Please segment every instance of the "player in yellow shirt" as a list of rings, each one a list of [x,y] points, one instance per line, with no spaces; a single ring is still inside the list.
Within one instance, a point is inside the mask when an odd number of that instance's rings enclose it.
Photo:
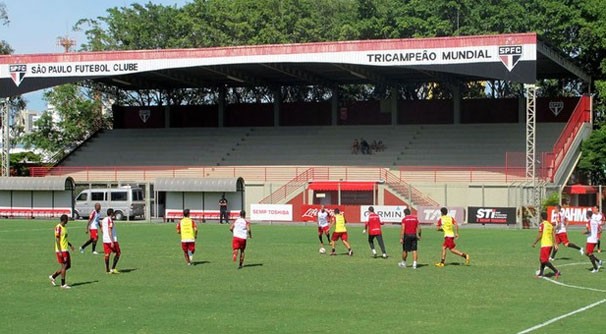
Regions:
[[[544,276],[544,271],[545,267],[551,268],[555,274],[556,280],[561,274],[560,272],[549,260],[553,249],[557,250],[558,246],[555,240],[555,229],[552,223],[547,220],[547,213],[543,212],[541,215],[542,222],[539,227],[538,236],[532,245],[533,249],[539,241],[541,242],[540,259],[540,268],[536,275],[537,278],[540,278]]]
[[[335,246],[336,241],[340,239],[342,240],[343,244],[347,247],[349,256],[353,256],[353,252],[350,245],[348,241],[348,235],[346,227],[346,220],[343,214],[337,207],[334,211],[334,215],[331,221],[331,229],[334,225],[334,231],[332,235],[331,242],[332,251],[330,255],[332,256],[336,255]]]
[[[440,268],[445,266],[446,250],[449,249],[452,253],[465,258],[465,264],[468,265],[470,264],[470,255],[456,249],[455,241],[459,236],[459,230],[458,225],[455,219],[448,214],[448,209],[443,206],[440,210],[442,215],[438,221],[437,226],[438,231],[442,230],[444,233],[444,241],[442,247],[441,257],[441,261],[435,265]]]
[[[71,268],[71,260],[69,250],[74,250],[74,248],[68,240],[68,232],[66,226],[68,222],[68,216],[64,214],[60,218],[60,223],[56,225],[54,230],[55,240],[55,251],[57,260],[62,267],[49,276],[52,285],[56,287],[56,277],[61,276],[61,288],[67,289],[72,288],[66,284],[66,272]]]
[[[197,238],[198,229],[196,223],[189,217],[190,213],[190,209],[185,209],[183,212],[183,217],[177,225],[177,232],[181,237],[181,244],[184,254],[187,265],[192,265],[193,257],[195,250],[195,242]]]

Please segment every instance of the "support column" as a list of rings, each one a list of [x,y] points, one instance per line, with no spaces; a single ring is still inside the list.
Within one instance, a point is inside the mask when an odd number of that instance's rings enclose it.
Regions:
[[[226,88],[222,85],[219,89],[218,111],[218,127],[224,127],[224,117],[225,113],[226,97]]]
[[[391,125],[393,125],[394,126],[398,124],[398,91],[397,87],[391,87],[390,90],[390,103],[391,121]]]
[[[1,102],[2,122],[2,138],[3,142],[2,151],[2,176],[10,176],[10,120],[9,103],[9,99],[3,99]]]
[[[280,125],[280,108],[282,100],[282,95],[280,87],[273,87],[272,89],[273,101],[273,119],[274,127],[279,127]]]
[[[145,185],[145,218],[147,221],[151,221],[151,186],[149,182],[148,181]]]
[[[166,105],[168,106],[164,106],[164,116],[165,128],[170,128],[170,106]]]
[[[332,127],[337,125],[337,121],[339,105],[339,97],[338,86],[336,86],[332,88],[331,107],[331,123]]]
[[[537,183],[536,174],[536,103],[536,86],[528,84],[524,86],[526,94],[526,152],[525,167],[526,181],[531,184],[530,196],[528,203],[535,207],[536,213],[533,218],[534,225],[538,225],[540,216],[539,217],[540,203],[540,190]]]
[[[451,87],[453,95],[453,123],[456,124],[460,124],[462,116],[461,115],[461,90],[460,86],[458,82],[456,82],[452,84],[451,83]]]

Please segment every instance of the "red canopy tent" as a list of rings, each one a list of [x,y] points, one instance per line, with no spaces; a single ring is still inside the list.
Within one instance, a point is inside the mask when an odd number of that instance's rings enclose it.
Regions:
[[[577,184],[573,184],[575,185],[567,186],[565,189],[566,192],[570,194],[579,194],[577,195],[584,194],[593,194],[597,193],[597,189],[595,187],[587,185]]]

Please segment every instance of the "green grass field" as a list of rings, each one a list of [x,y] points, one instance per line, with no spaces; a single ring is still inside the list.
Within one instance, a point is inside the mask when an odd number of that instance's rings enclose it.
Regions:
[[[400,247],[397,228],[385,228],[385,237],[391,259],[372,259],[361,227],[350,227],[350,239],[355,253],[353,257],[319,255],[315,226],[255,225],[247,253],[247,267],[238,271],[230,256],[231,236],[226,225],[201,224],[195,266],[185,266],[174,224],[124,223],[117,225],[123,256],[118,268],[126,272],[119,275],[104,274],[102,255],[72,253],[73,268],[68,273],[69,290],[52,287],[46,277],[58,267],[53,250],[53,222],[2,220],[0,224],[2,307],[0,311],[0,333],[62,332],[153,333],[331,332],[426,333],[515,333],[606,298],[606,293],[560,286],[534,277],[539,250],[529,247],[537,231],[482,229],[463,229],[457,246],[472,255],[472,266],[464,266],[461,259],[450,254],[445,268],[434,268],[433,263],[439,259],[441,234],[426,228],[420,246],[420,269],[398,269]],[[555,264],[562,265],[561,283],[606,290],[606,272],[590,275],[587,258],[570,249],[562,249]],[[604,333],[606,303],[538,329],[536,333]],[[86,239],[83,222],[69,222],[69,238],[76,248]],[[578,230],[570,233],[571,241],[581,243],[584,239]],[[344,247],[339,244],[338,253],[344,253]]]

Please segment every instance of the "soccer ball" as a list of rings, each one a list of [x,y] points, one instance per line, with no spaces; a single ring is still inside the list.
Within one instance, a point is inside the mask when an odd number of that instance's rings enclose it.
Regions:
[[[322,247],[322,248],[319,249],[319,253],[321,254],[325,254],[326,253],[326,249]]]

